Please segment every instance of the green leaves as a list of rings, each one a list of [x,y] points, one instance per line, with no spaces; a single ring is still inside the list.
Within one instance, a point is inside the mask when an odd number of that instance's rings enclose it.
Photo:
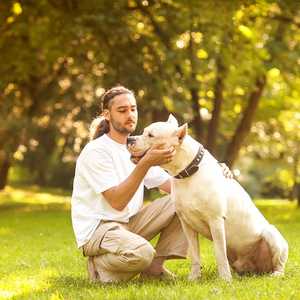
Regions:
[[[238,150],[246,149],[249,144],[257,143],[259,152],[265,147],[271,147],[268,141],[262,139],[250,128],[258,122],[264,125],[265,135],[269,135],[270,120],[275,119],[279,125],[272,124],[281,135],[284,145],[290,138],[290,132],[297,136],[299,131],[296,115],[299,99],[299,1],[221,1],[217,0],[201,1],[127,1],[88,0],[88,5],[82,1],[31,0],[10,1],[0,3],[0,19],[3,26],[0,30],[0,106],[3,141],[9,140],[12,133],[17,145],[11,148],[4,142],[0,147],[0,169],[6,158],[13,157],[17,147],[32,139],[39,140],[39,147],[48,148],[39,133],[30,127],[31,120],[54,133],[56,143],[64,141],[64,145],[57,146],[52,156],[75,161],[78,153],[86,141],[88,123],[98,112],[98,103],[104,91],[119,82],[135,90],[139,106],[139,121],[137,134],[151,122],[166,120],[170,112],[176,115],[180,123],[188,122],[191,134],[212,149],[216,149],[215,154],[219,160],[225,160],[224,151],[237,137]],[[236,133],[240,121],[246,118],[245,113],[252,96],[256,91],[257,81],[267,77],[267,84],[258,100],[259,106],[249,121],[251,125],[243,138]],[[240,150],[231,160],[236,162]],[[82,142],[74,142],[79,135]],[[25,133],[19,138],[20,131]]]

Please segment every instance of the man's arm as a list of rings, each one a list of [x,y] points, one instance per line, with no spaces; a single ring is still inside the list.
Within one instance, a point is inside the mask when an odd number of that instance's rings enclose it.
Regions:
[[[150,167],[164,164],[168,162],[168,160],[173,158],[176,152],[173,147],[166,149],[159,149],[165,142],[160,142],[155,145],[149,149],[145,156],[141,159],[132,173],[121,183],[117,186],[111,188],[107,190],[102,193],[110,205],[115,209],[119,211],[123,211],[126,206],[130,201],[136,192],[145,176],[150,168]]]
[[[162,185],[158,186],[159,189],[169,194],[171,193],[171,186],[172,180],[170,176]]]

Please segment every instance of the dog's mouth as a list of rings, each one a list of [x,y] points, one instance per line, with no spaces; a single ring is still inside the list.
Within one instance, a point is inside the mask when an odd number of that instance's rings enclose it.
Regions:
[[[136,156],[131,153],[130,159],[134,164],[138,164],[139,161],[145,156],[146,152],[141,155],[139,156]]]

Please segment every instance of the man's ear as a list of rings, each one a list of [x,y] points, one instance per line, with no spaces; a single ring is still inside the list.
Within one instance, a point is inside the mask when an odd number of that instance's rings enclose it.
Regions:
[[[173,132],[172,136],[176,136],[178,138],[179,146],[182,143],[186,136],[188,131],[188,126],[186,122],[185,124],[180,127],[174,131],[174,134]]]
[[[175,117],[171,114],[170,114],[168,119],[167,122],[168,123],[170,123],[176,125],[178,128],[178,122]]]
[[[104,118],[108,121],[110,120],[110,114],[108,109],[104,109],[103,114]]]

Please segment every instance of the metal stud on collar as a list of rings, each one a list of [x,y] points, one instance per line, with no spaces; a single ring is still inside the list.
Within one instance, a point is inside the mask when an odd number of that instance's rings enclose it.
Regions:
[[[183,179],[188,177],[192,175],[196,172],[198,171],[199,167],[200,166],[198,166],[202,159],[205,153],[203,145],[200,145],[197,153],[195,157],[191,163],[182,171],[177,175],[173,177],[177,179]]]

